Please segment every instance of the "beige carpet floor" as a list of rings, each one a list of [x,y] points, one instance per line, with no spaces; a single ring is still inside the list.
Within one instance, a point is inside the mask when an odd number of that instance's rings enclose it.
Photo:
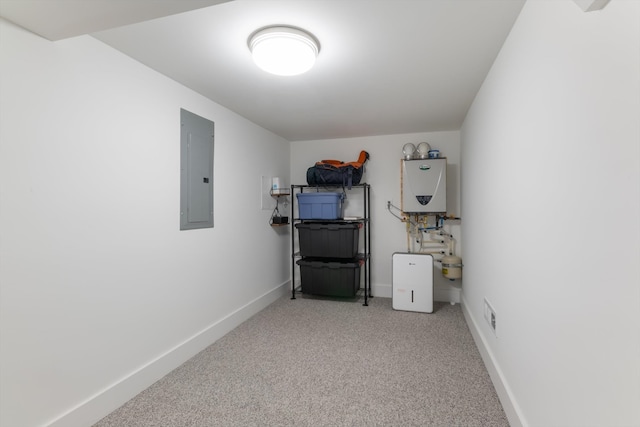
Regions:
[[[368,307],[364,307],[361,300],[331,300],[300,295],[295,301],[284,296],[175,370],[98,423],[96,427],[125,426],[390,426],[508,426],[507,420],[465,321],[459,305],[436,303],[433,314],[393,311],[390,299],[372,298]]]

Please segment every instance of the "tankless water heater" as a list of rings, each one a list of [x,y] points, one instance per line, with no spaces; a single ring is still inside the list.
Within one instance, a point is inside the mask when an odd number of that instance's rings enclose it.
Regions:
[[[447,209],[446,204],[446,159],[442,158],[434,159],[402,160],[402,211],[408,213],[446,213]]]

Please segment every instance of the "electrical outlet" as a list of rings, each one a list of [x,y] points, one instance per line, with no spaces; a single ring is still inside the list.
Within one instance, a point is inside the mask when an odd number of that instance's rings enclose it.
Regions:
[[[484,317],[486,321],[495,335],[496,333],[496,313],[494,309],[491,305],[487,300],[485,297],[484,302]]]

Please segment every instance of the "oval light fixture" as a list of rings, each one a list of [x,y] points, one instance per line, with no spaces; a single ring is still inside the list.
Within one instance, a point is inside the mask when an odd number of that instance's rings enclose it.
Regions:
[[[248,45],[255,63],[260,68],[270,73],[282,76],[291,76],[301,74],[309,70],[314,64],[320,49],[319,41],[311,34],[301,29],[294,27],[279,25],[262,28],[251,34],[248,40]]]

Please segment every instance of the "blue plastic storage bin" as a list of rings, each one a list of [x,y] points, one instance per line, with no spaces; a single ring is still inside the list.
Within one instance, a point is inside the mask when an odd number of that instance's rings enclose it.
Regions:
[[[342,203],[343,193],[321,192],[310,192],[308,193],[297,193],[299,212],[299,219],[324,219],[333,220],[342,218]]]

